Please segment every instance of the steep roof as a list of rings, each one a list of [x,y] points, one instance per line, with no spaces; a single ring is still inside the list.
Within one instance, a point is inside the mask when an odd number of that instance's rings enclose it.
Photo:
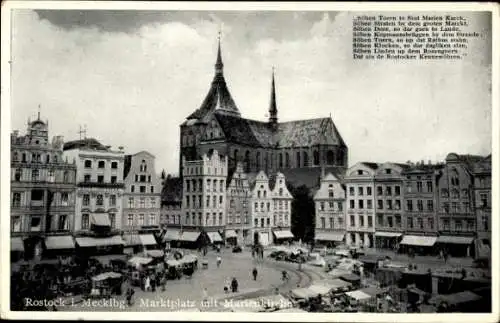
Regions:
[[[296,187],[304,185],[311,189],[319,187],[321,175],[322,171],[320,167],[311,167],[309,168],[304,168],[286,169],[280,170],[285,176],[286,182]],[[337,177],[341,182],[345,174],[345,170],[341,167],[324,167],[324,173],[326,174],[330,173]]]
[[[164,185],[162,191],[162,202],[182,202],[183,183],[181,178],[179,177],[174,177],[168,176],[165,180]]]
[[[492,165],[491,154],[490,154],[479,161],[473,164],[473,172],[476,173],[491,173],[492,169]]]
[[[321,118],[278,123],[276,128],[266,122],[252,120],[224,114],[216,113],[215,116],[221,127],[228,141],[254,147],[273,148],[298,147],[307,147],[320,144],[325,145],[337,145],[345,147],[345,143],[335,126],[331,118]]]
[[[371,170],[376,170],[379,166],[379,164],[371,162],[362,162],[360,163],[367,167],[373,169]]]
[[[88,139],[84,139],[65,142],[63,146],[63,150],[67,150],[83,148],[98,150],[103,151],[107,151],[110,149],[109,148],[101,144],[100,142],[93,138],[86,138]]]

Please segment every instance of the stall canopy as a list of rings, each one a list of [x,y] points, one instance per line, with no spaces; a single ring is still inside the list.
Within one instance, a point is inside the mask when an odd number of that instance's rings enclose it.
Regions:
[[[277,230],[273,231],[274,234],[277,239],[283,239],[294,238],[293,234],[288,230]]]
[[[359,301],[366,300],[372,298],[372,296],[363,292],[364,291],[359,290],[355,290],[355,291],[346,292],[345,294],[350,297],[354,299]]]
[[[227,230],[226,229],[225,234],[226,239],[231,238],[237,238],[237,234],[236,234],[235,230]]]
[[[307,299],[311,298],[319,296],[317,295],[319,294],[313,291],[308,288],[298,288],[293,290],[292,289],[291,294],[296,298],[303,299]]]
[[[146,265],[152,262],[154,260],[151,258],[144,257],[134,256],[128,260],[129,263],[136,266],[141,265]]]
[[[57,249],[73,249],[75,248],[75,244],[72,236],[50,236],[45,238],[45,243],[46,249],[52,250]]]
[[[208,236],[211,242],[211,243],[222,242],[223,242],[222,238],[218,232],[207,232],[207,236]]]
[[[315,240],[322,241],[333,241],[338,242],[343,241],[345,234],[346,233],[338,232],[318,232],[317,234],[316,232]]]
[[[429,236],[423,236],[405,235],[402,240],[400,244],[403,245],[422,246],[426,247],[430,247],[434,245],[437,239],[437,237]]]
[[[463,244],[467,245],[472,243],[473,237],[450,236],[439,236],[436,242],[438,243],[457,244]]]
[[[111,226],[111,221],[110,223],[109,215],[106,213],[100,213],[96,214],[92,214],[91,219],[92,224],[96,226]]]
[[[348,273],[348,274],[343,275],[339,278],[341,279],[348,282],[356,282],[360,280],[360,276],[357,275],[352,273]]]
[[[138,246],[142,244],[138,234],[126,234],[122,236],[126,246]]]
[[[362,292],[373,297],[375,297],[385,293],[388,291],[388,288],[382,288],[374,286],[373,287],[369,287],[361,289],[359,290]]]
[[[347,274],[350,274],[351,272],[346,270],[342,270],[334,268],[329,273],[328,271],[328,275],[332,278],[337,278]]]
[[[182,263],[174,259],[169,259],[171,260],[167,260],[166,264],[169,266],[173,267],[180,266]]]
[[[323,280],[320,280],[314,283],[317,284],[321,284],[329,287],[330,289],[335,291],[340,290],[346,290],[350,288],[351,288],[352,284],[346,281],[339,279],[327,279]]]
[[[22,238],[18,237],[14,237],[16,238],[11,238],[11,251],[17,251],[24,252],[24,244]]]
[[[163,239],[165,240],[163,241],[173,241],[180,240],[180,230],[171,229],[167,229],[166,233]]]
[[[193,242],[197,241],[197,240],[200,235],[200,233],[199,232],[189,231],[184,231],[179,233],[179,240],[182,241]]]
[[[148,250],[147,253],[148,256],[155,258],[159,258],[164,257],[164,252],[161,250]]]
[[[375,235],[377,237],[383,237],[392,238],[399,237],[403,234],[402,233],[394,232],[376,232]]]
[[[80,237],[76,238],[76,243],[77,243],[79,247],[92,247],[103,246],[124,245],[125,243],[121,236],[117,235],[117,236],[99,238],[89,237]]]
[[[142,245],[146,246],[149,245],[156,245],[157,243],[155,237],[151,234],[142,234],[144,235],[140,235],[139,237],[141,241]]]
[[[93,277],[92,278],[93,281],[102,281],[108,279],[114,279],[122,277],[123,276],[119,273],[113,272],[106,272]]]
[[[195,255],[189,254],[184,256],[183,256],[181,260],[184,263],[191,263],[197,261],[197,257]]]
[[[316,284],[311,285],[307,288],[317,295],[320,294],[320,295],[324,295],[329,294],[332,289],[328,286],[327,285],[319,284],[316,283]]]

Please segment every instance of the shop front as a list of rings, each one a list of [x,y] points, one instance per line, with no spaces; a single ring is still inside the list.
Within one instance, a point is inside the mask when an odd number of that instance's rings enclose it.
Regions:
[[[380,231],[375,233],[375,247],[378,249],[383,249],[396,250],[402,235],[402,233],[396,232],[382,232]]]
[[[474,256],[475,250],[473,244],[474,238],[470,236],[460,236],[442,235],[437,238],[436,244],[439,251],[447,254],[454,257],[469,257]]]
[[[332,248],[336,246],[336,245],[340,245],[344,243],[345,232],[331,231],[330,232],[326,231],[324,232],[317,232],[315,235],[315,241],[317,245],[324,245]]]
[[[416,254],[421,255],[426,255],[434,253],[434,247],[437,240],[437,236],[430,236],[408,235],[404,235],[400,243],[400,249],[402,252],[414,255]]]

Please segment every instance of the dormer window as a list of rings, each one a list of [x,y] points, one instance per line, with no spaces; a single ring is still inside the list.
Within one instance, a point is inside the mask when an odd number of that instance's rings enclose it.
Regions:
[[[385,173],[387,174],[391,174],[392,172],[392,170],[390,169],[385,169]]]
[[[358,170],[357,173],[359,175],[363,175],[363,170]]]

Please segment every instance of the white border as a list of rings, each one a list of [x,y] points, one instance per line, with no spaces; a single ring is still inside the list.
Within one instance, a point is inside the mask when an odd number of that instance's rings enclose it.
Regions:
[[[212,313],[170,312],[166,315],[161,312],[148,313],[142,312],[9,312],[10,276],[10,233],[9,209],[10,193],[10,67],[8,62],[10,58],[10,9],[79,9],[178,10],[201,11],[205,10],[286,11],[432,11],[488,11],[492,13],[492,136],[492,168],[492,250],[496,252],[499,246],[499,231],[500,227],[498,207],[500,194],[499,179],[499,141],[500,137],[499,126],[499,50],[499,7],[494,3],[357,3],[281,2],[244,2],[240,3],[218,2],[141,2],[43,1],[7,1],[2,2],[1,21],[1,69],[2,73],[1,84],[2,93],[1,98],[0,121],[1,140],[0,147],[1,152],[0,169],[0,241],[1,251],[0,276],[2,283],[0,294],[0,314],[2,318],[17,319],[48,319],[52,320],[73,319],[132,320],[189,320],[212,321],[234,321],[249,320],[250,316],[245,313]],[[493,314],[412,314],[312,313],[285,313],[278,316],[271,313],[251,313],[251,321],[329,322],[334,321],[381,322],[482,322],[499,322],[499,285],[498,276],[500,272],[498,254],[493,254],[492,269]]]

